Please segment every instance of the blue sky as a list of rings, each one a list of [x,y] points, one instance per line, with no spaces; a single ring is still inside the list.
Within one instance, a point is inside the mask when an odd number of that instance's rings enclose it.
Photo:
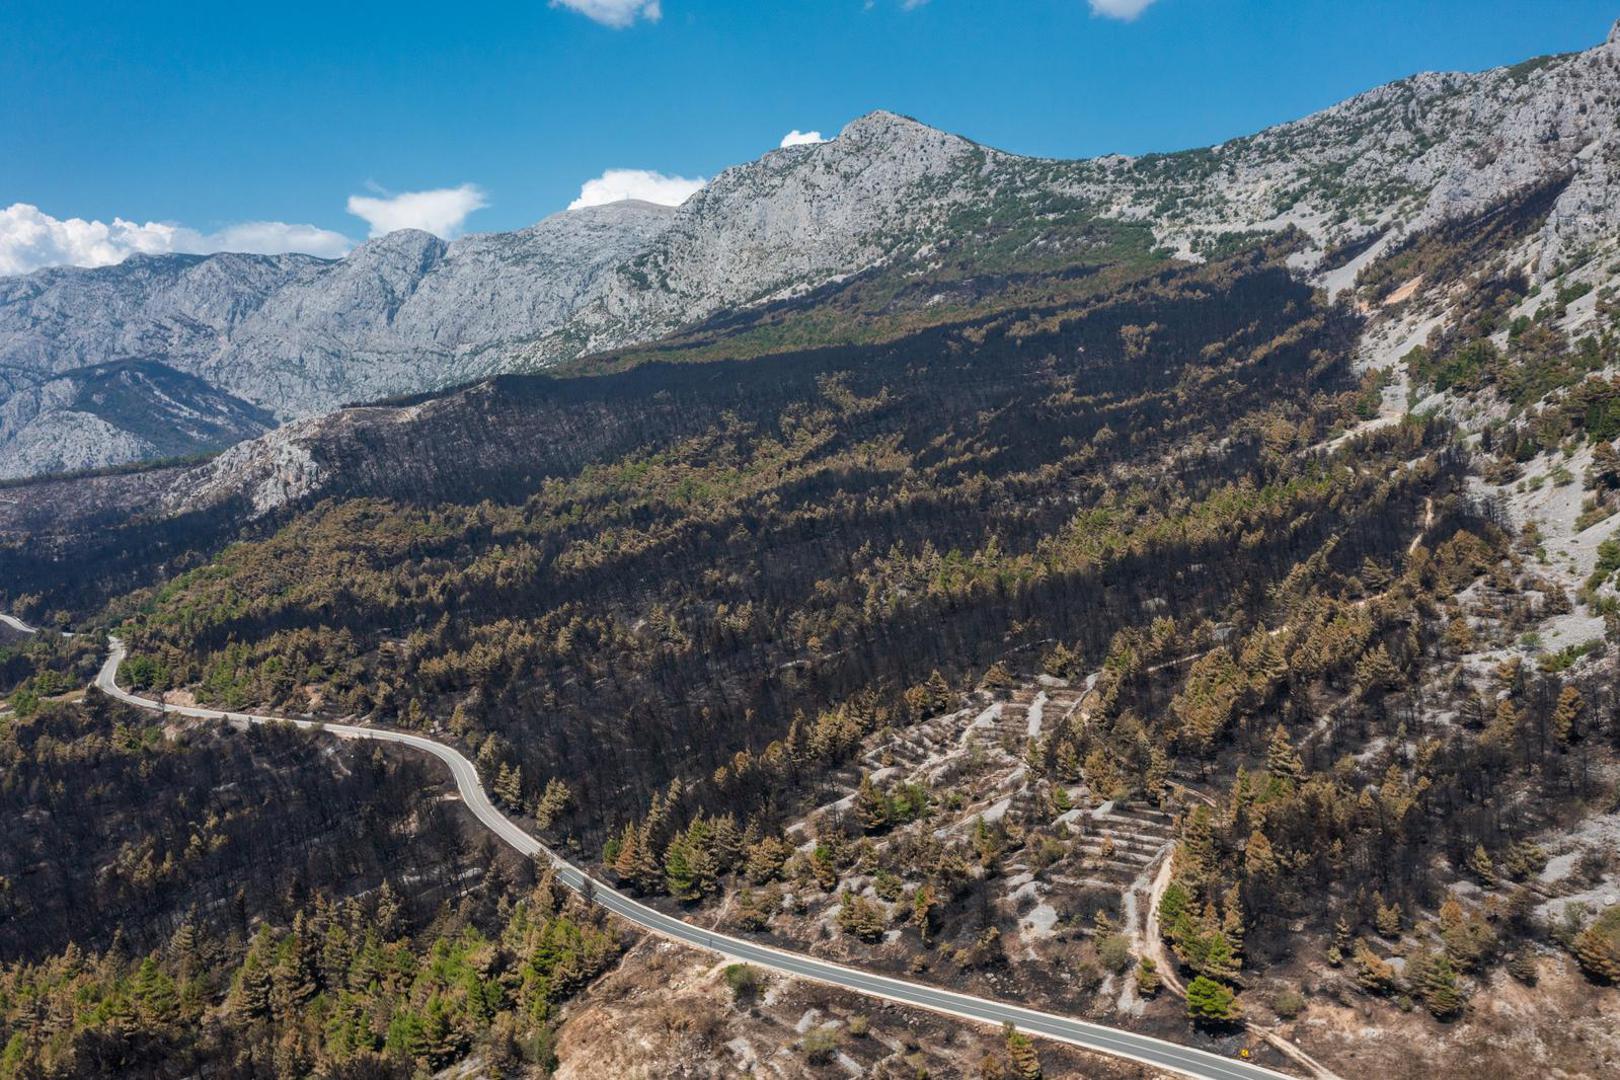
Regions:
[[[775,147],[792,128],[832,135],[853,116],[885,107],[1008,150],[1059,157],[1175,149],[1210,143],[1323,107],[1358,91],[1420,69],[1475,69],[1599,43],[1620,11],[1617,0],[779,0],[463,0],[458,4],[346,0],[214,3],[5,0],[0,45],[0,274],[8,229],[43,246],[12,259],[9,273],[46,261],[108,261],[132,245],[204,250],[222,246],[300,246],[325,252],[400,224],[424,224],[442,233],[519,227],[565,207],[607,169],[641,169],[696,180]],[[50,237],[67,218],[103,228],[120,218],[135,232]],[[150,222],[173,228],[169,237],[139,232]],[[14,204],[38,209],[25,221]]]

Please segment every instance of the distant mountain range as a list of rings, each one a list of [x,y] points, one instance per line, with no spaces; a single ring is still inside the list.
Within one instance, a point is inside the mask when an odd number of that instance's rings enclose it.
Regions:
[[[1484,211],[1530,189],[1545,192],[1549,213],[1521,252],[1535,281],[1548,280],[1620,228],[1620,27],[1602,47],[1475,74],[1424,74],[1384,86],[1315,115],[1219,146],[1174,154],[1058,162],[1003,153],[884,111],[859,118],[828,143],[787,148],[726,171],[678,209],[631,201],[561,213],[523,230],[446,241],[408,230],[367,242],[341,261],[293,255],[136,256],[113,268],[55,268],[0,281],[0,477],[28,476],[217,450],[287,421],[324,414],[346,403],[433,390],[502,372],[529,371],[662,338],[727,313],[752,312],[873,271],[923,278],[946,260],[1004,275],[1032,265],[1105,265],[1126,258],[1199,261],[1259,234],[1297,229],[1296,271],[1335,290],[1418,231]]]

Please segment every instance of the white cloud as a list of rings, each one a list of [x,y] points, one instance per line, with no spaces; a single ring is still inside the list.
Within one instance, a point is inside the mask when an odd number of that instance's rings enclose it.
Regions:
[[[400,229],[419,229],[449,240],[460,234],[466,219],[471,213],[488,205],[484,192],[474,184],[463,184],[458,187],[417,192],[406,192],[388,196],[371,196],[351,195],[347,202],[347,211],[369,223],[371,237],[378,237]]]
[[[923,6],[929,2],[929,0],[902,0],[902,8],[907,11],[914,10]]]
[[[232,251],[262,254],[300,252],[327,257],[341,257],[352,245],[346,236],[313,226],[271,222],[242,223],[208,234],[179,225],[155,222],[140,223],[116,217],[110,223],[78,218],[58,219],[29,204],[17,203],[0,210],[0,275],[19,274],[50,266],[69,265],[92,267],[116,264],[132,254],[205,253]]]
[[[207,250],[269,254],[299,252],[329,258],[341,257],[353,247],[353,242],[343,234],[309,225],[267,221],[257,221],[231,225],[202,239]]]
[[[608,169],[601,177],[589,180],[582,185],[579,197],[569,204],[570,210],[599,205],[627,199],[633,199],[666,205],[679,205],[705,185],[707,180],[665,175],[651,170],[633,169]]]
[[[1134,20],[1156,0],[1090,0],[1091,9],[1095,15],[1129,21]]]
[[[552,0],[552,7],[562,7],[578,12],[599,23],[617,29],[628,28],[639,18],[654,23],[661,19],[661,0]]]
[[[804,132],[794,129],[782,138],[779,148],[822,143],[826,141],[820,131],[812,131]]]

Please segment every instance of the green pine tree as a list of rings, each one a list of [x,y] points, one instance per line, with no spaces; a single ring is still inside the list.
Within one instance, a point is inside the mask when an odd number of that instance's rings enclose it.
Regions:
[[[165,1030],[177,1021],[179,1012],[179,1002],[173,980],[160,968],[155,953],[145,957],[138,969],[133,984],[133,994],[135,1005],[143,1025],[149,1030]]]
[[[273,944],[268,926],[261,926],[249,947],[236,975],[229,1001],[231,1011],[241,1019],[250,1020],[266,1017],[271,1013],[272,982],[270,952]]]
[[[1208,1025],[1223,1025],[1236,1021],[1241,1015],[1241,1011],[1231,990],[1219,982],[1200,974],[1187,985],[1186,994],[1188,1017],[1197,1023]]]

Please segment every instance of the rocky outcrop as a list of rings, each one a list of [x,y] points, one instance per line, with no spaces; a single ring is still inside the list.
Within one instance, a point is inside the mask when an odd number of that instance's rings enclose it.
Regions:
[[[8,390],[94,362],[150,356],[290,418],[327,410],[343,402],[439,386],[462,377],[462,367],[481,351],[550,331],[572,312],[598,275],[641,249],[668,224],[672,210],[643,203],[622,203],[559,214],[520,232],[471,236],[449,243],[410,229],[367,242],[342,260],[234,255],[135,257],[118,266],[91,270],[59,268],[0,281],[0,350],[14,379]]]
[[[828,143],[779,149],[752,163],[726,170],[678,209],[670,225],[646,250],[603,280],[600,290],[557,340],[541,348],[542,359],[559,359],[580,351],[610,348],[650,339],[721,310],[816,286],[916,249],[940,230],[951,207],[982,196],[998,177],[1013,182],[1012,166],[1022,160],[881,110],[858,119]]]
[[[1392,240],[1452,220],[1471,217],[1562,174],[1570,181],[1542,230],[1535,269],[1545,278],[1586,246],[1613,238],[1620,224],[1620,44],[1614,31],[1605,44],[1584,52],[1537,59],[1480,73],[1425,73],[1377,88],[1318,113],[1202,152],[1132,162],[1123,185],[1117,175],[1090,187],[1115,199],[1119,212],[1150,215],[1162,237],[1172,241],[1220,230],[1299,226],[1323,247],[1370,234],[1385,234]]]
[[[211,256],[177,255],[160,256],[134,255],[115,266],[93,269],[51,268],[20,277],[0,278],[0,391],[9,394],[79,367],[131,357],[162,357],[178,368],[189,369],[237,334],[243,321],[283,288],[321,273],[329,264],[311,257],[223,254]]]
[[[0,476],[16,476],[77,471],[102,466],[111,458],[124,461],[192,456],[226,447],[262,434],[276,425],[271,413],[225,392],[198,376],[184,374],[156,361],[126,361],[80,368],[17,391],[0,404]]]

